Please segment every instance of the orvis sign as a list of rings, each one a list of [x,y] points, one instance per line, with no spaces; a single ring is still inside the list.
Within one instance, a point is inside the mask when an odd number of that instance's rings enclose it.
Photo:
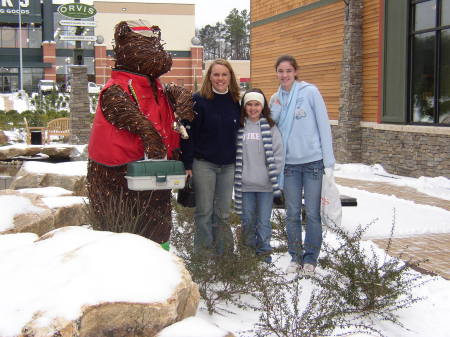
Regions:
[[[88,5],[79,3],[71,3],[69,4],[65,4],[58,7],[58,12],[62,15],[66,16],[67,17],[78,19],[82,19],[91,17],[95,15],[97,11],[96,10],[93,6]]]
[[[19,10],[19,4],[20,6],[20,13],[24,22],[35,22],[40,21],[41,15],[41,6],[40,1],[32,0],[0,0],[0,18],[1,22],[6,22],[10,23],[13,22],[17,22],[18,18]]]

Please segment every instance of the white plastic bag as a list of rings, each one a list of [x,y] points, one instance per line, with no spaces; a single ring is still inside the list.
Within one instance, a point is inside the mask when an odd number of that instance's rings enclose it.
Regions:
[[[329,227],[336,226],[340,226],[342,218],[342,207],[339,192],[335,182],[333,173],[323,176],[322,184],[321,199],[321,209],[320,213],[323,226]]]

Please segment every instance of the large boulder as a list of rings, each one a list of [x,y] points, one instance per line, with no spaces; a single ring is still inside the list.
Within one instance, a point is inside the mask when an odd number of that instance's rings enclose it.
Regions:
[[[60,187],[74,192],[75,195],[86,196],[86,189],[85,184],[87,162],[83,161],[55,163],[50,163],[26,161],[17,173],[9,187],[12,189],[35,188],[53,186]]]
[[[140,236],[132,234],[95,231],[80,227],[63,227],[40,237],[29,234],[0,235],[0,274],[9,276],[2,279],[0,290],[0,313],[9,320],[0,320],[0,336],[17,337],[115,337],[154,336],[162,329],[195,314],[199,300],[198,287],[192,280],[181,259],[163,249],[157,244]]]
[[[15,159],[34,159],[39,157],[41,158],[53,160],[67,160],[76,159],[82,156],[86,150],[87,146],[79,145],[59,144],[41,145],[13,144],[15,145],[3,146],[0,147],[0,160]],[[9,141],[7,137],[5,141]],[[1,134],[0,136],[0,142],[1,140]]]
[[[44,196],[50,193],[41,191],[44,189],[27,189],[18,191],[12,190],[4,190],[0,191],[0,209],[6,210],[0,214],[0,234],[6,234],[30,232],[38,235],[42,235],[56,228],[67,226],[75,226],[83,224],[84,220],[84,208],[87,201],[84,197],[70,196],[71,192],[66,190],[55,196]]]
[[[14,145],[2,146],[0,148],[0,160],[6,160],[23,157],[35,157],[37,154],[42,152],[42,146],[29,145],[23,144],[18,144]]]

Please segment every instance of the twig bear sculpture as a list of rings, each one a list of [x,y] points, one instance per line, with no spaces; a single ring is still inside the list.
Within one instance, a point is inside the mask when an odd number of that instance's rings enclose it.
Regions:
[[[172,65],[171,55],[163,49],[160,29],[156,26],[151,26],[141,19],[137,21],[122,21],[115,26],[114,47],[116,62],[109,80],[101,91],[88,147],[89,159],[88,163],[87,184],[89,202],[98,219],[107,218],[104,213],[119,202],[134,205],[130,218],[139,219],[133,226],[133,231],[159,243],[165,243],[169,239],[171,227],[171,190],[145,191],[137,192],[128,189],[125,176],[127,172],[127,163],[143,159],[145,154],[149,159],[179,159],[179,134],[176,129],[180,127],[183,119],[191,121],[194,117],[191,91],[172,84],[164,87],[157,78],[170,70]]]

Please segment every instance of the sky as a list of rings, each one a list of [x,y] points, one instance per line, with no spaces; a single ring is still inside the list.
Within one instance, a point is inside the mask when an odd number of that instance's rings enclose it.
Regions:
[[[246,8],[249,13],[250,11],[250,0],[178,0],[153,0],[155,1],[147,0],[119,0],[122,2],[142,2],[165,3],[195,4],[196,18],[195,17],[196,28],[201,28],[208,24],[213,25],[217,22],[224,22],[226,17],[234,7],[240,11]],[[73,2],[75,1],[61,0],[57,0],[53,3],[64,3]],[[92,3],[92,0],[82,0],[83,3]],[[98,1],[112,1],[110,0],[95,0]]]
[[[0,278],[0,317],[8,317],[8,320],[0,320],[0,336],[13,336],[19,332],[24,323],[29,321],[37,311],[41,310],[43,321],[50,321],[58,315],[72,320],[80,314],[82,305],[100,303],[104,301],[157,301],[174,289],[179,275],[171,262],[173,258],[172,252],[166,252],[150,241],[136,235],[96,232],[83,227],[66,228],[49,240],[38,242],[35,234],[28,233],[0,235],[0,275],[8,274],[8,278]],[[438,207],[418,204],[389,195],[383,195],[337,185],[340,193],[358,198],[358,207],[344,207],[342,225],[347,230],[353,230],[356,223],[366,224],[378,217],[365,239],[389,237],[393,208],[397,211],[395,237],[421,233],[450,233],[450,212]],[[374,321],[375,326],[387,336],[406,337],[427,337],[433,330],[433,337],[449,337],[447,320],[450,312],[450,281],[437,277],[425,276],[427,283],[413,290],[413,295],[425,298],[409,308],[399,310],[400,320],[409,330],[384,322]],[[162,336],[167,337],[184,336],[224,336],[223,330],[215,328],[213,324],[238,336],[244,331],[253,328],[258,321],[259,312],[235,308],[224,303],[217,305],[225,310],[219,314],[208,315],[205,303],[201,301],[195,318],[173,326]],[[385,171],[380,165],[338,164],[335,171],[336,176],[363,180],[388,182],[398,186],[407,186],[426,194],[450,201],[450,179],[442,177],[427,177],[413,178],[393,175]],[[67,175],[86,175],[86,162],[75,161],[68,163],[49,163],[27,162],[27,170],[38,173],[63,171]],[[0,199],[0,223],[11,225],[14,216],[30,208],[25,198],[18,196],[5,196]],[[68,191],[60,188],[50,187],[20,191],[40,194],[50,208],[71,204],[75,201],[67,197]],[[290,260],[288,253],[274,255],[275,267],[284,271]],[[301,285],[306,295],[314,287],[309,279],[302,279]],[[68,263],[62,263],[59,257],[73,251],[77,251],[76,256]],[[378,254],[383,254],[370,240],[362,245],[369,253],[372,246]],[[325,242],[332,244],[335,239],[329,230],[324,237]],[[164,278],[160,279],[152,277],[155,269]],[[131,265],[128,261],[145,261],[145,269],[141,263]],[[107,284],[100,281],[106,278],[110,280]],[[357,334],[353,337],[362,337],[367,335]],[[126,268],[126,273],[116,272]],[[317,273],[323,272],[319,267]],[[56,292],[59,296],[52,296]]]

